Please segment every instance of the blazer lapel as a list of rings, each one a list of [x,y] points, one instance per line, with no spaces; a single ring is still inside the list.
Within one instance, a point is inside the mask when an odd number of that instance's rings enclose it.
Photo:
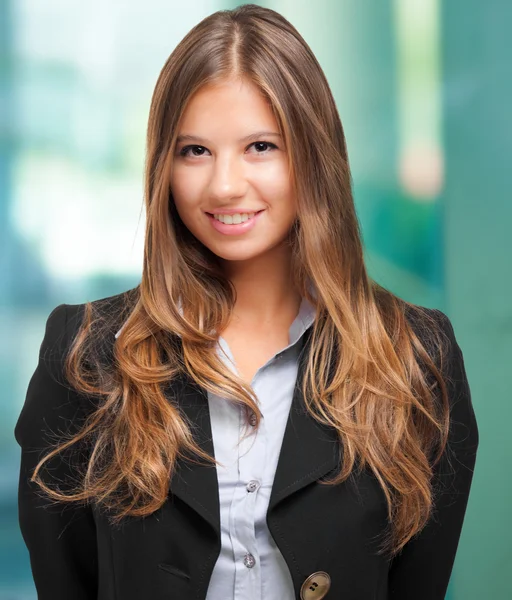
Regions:
[[[175,471],[170,481],[170,492],[186,503],[207,521],[217,532],[220,538],[220,508],[216,465],[209,465],[194,458],[189,459],[178,458]],[[166,392],[169,399],[174,401],[179,407],[191,426],[196,441],[201,449],[214,457],[214,450],[207,393],[201,388],[188,376],[183,375],[171,382]]]
[[[310,345],[312,329],[308,328],[303,337],[303,345],[299,360],[299,368],[292,403],[287,422],[269,502],[268,512],[271,512],[276,505],[290,495],[323,476],[338,466],[341,456],[341,449],[335,429],[319,423],[307,411],[301,386],[305,370],[305,364]]]
[[[301,382],[304,375],[305,360],[310,343],[311,327],[303,334],[298,374],[291,407],[286,426],[269,503],[269,513],[280,501],[331,471],[339,464],[341,450],[335,429],[318,423],[307,411],[301,391]],[[216,466],[193,462],[188,459],[179,458],[170,485],[170,492],[187,504],[206,520],[220,535],[220,509]],[[203,390],[188,376],[184,375],[169,385],[167,392],[169,399],[173,398],[192,425],[196,440],[201,448],[214,457],[214,451],[207,392]]]

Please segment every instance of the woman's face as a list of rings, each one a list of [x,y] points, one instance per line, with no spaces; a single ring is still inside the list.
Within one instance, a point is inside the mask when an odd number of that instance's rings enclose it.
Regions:
[[[192,97],[180,124],[171,180],[171,189],[177,211],[184,224],[197,239],[219,257],[231,261],[248,260],[269,254],[285,240],[296,217],[296,206],[288,171],[288,159],[276,120],[270,107],[253,82],[236,80],[203,87]],[[226,224],[214,219],[213,214],[233,218],[234,224]]]

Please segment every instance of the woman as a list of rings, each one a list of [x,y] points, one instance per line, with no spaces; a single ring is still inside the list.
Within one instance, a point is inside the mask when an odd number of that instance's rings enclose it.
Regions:
[[[49,316],[40,354],[14,434],[22,449],[18,514],[40,599],[162,600],[167,599],[255,599],[434,600],[444,598],[465,514],[478,442],[478,431],[460,349],[448,318],[442,312],[407,303],[371,280],[366,272],[342,126],[324,74],[308,46],[289,22],[273,10],[249,5],[211,15],[191,30],[170,56],[157,81],[149,117],[145,187],[147,222],[142,283],[127,292],[85,304],[57,306]]]

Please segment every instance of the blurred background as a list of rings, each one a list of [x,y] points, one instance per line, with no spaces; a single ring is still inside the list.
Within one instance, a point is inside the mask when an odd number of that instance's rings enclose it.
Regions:
[[[481,439],[474,482],[447,598],[454,600],[506,600],[512,598],[511,487],[512,442],[509,434],[512,412],[509,373],[512,359],[511,243],[512,205],[509,162],[512,155],[511,42],[512,3],[507,0],[315,0],[271,0],[258,3],[279,11],[295,25],[316,54],[330,82],[346,133],[357,207],[362,227],[369,271],[373,278],[410,302],[441,309],[451,318],[466,364]],[[5,600],[36,600],[28,554],[17,525],[17,487],[20,450],[12,435],[37,358],[47,316],[59,303],[80,303],[119,293],[138,284],[142,267],[144,220],[142,197],[145,132],[151,95],[161,68],[178,41],[201,19],[216,10],[238,6],[241,2],[152,0],[124,2],[120,0],[0,0],[0,267],[3,284],[0,288],[0,373],[2,394],[0,428],[0,599]]]

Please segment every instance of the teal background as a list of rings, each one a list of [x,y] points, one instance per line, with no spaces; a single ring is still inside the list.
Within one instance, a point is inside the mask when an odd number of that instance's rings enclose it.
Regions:
[[[465,359],[481,440],[470,500],[447,598],[454,600],[505,600],[512,598],[511,487],[512,444],[509,435],[512,407],[508,374],[512,358],[511,259],[512,200],[509,162],[512,155],[511,79],[510,75],[512,4],[506,0],[395,0],[283,0],[263,3],[287,16],[311,46],[329,80],[346,131],[357,209],[362,225],[368,268],[375,279],[409,301],[442,309],[450,316]],[[16,500],[19,454],[13,431],[37,357],[47,315],[56,304],[84,302],[117,293],[137,284],[141,273],[144,214],[142,204],[144,138],[151,94],[159,72],[171,50],[193,25],[215,10],[237,6],[239,2],[116,1],[0,0],[0,267],[4,284],[0,287],[0,374],[2,390],[0,439],[0,598],[4,600],[35,600],[28,555],[18,529]]]

